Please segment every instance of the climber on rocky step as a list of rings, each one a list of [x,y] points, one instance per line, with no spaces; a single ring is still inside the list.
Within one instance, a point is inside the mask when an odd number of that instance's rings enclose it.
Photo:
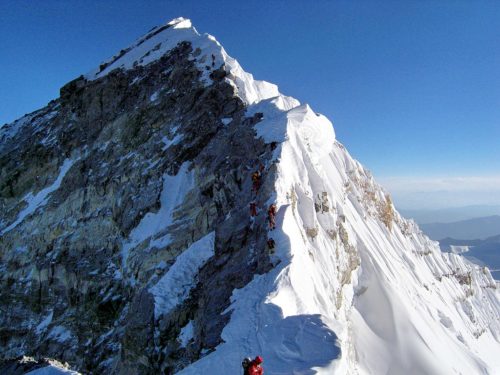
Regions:
[[[267,245],[270,250],[273,250],[275,246],[275,242],[273,238],[269,238],[267,241]]]
[[[275,204],[271,204],[268,209],[268,214],[269,226],[270,230],[274,230],[276,226],[275,224],[276,206]]]
[[[259,190],[261,181],[261,175],[260,171],[255,171],[252,175],[252,181],[253,183],[252,190],[256,192]]]
[[[251,201],[253,202],[250,202],[250,216],[253,217],[257,216],[257,205],[255,201]]]

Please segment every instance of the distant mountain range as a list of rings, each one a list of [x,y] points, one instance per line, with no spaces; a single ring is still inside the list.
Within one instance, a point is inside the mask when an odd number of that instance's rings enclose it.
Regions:
[[[498,215],[500,215],[500,206],[475,205],[473,206],[468,206],[437,209],[402,209],[398,207],[398,209],[405,217],[414,219],[418,224],[439,223],[450,223],[470,219]]]
[[[493,215],[495,216],[482,217],[448,223],[437,222],[426,224],[418,224],[427,236],[434,240],[441,240],[447,238],[451,238],[461,240],[467,240],[476,239],[483,240],[500,234],[500,215]]]
[[[419,224],[420,228],[432,239],[439,241],[441,251],[461,254],[476,264],[487,266],[490,270],[492,275],[495,279],[500,280],[500,216],[496,215],[492,216],[482,217],[448,223],[441,223]]]

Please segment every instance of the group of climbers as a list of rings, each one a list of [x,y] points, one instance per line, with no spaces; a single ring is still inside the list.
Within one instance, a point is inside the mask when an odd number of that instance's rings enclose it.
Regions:
[[[262,356],[258,356],[253,360],[248,357],[243,360],[242,365],[244,371],[244,375],[263,375],[263,369],[261,365],[263,361]],[[252,173],[252,190],[256,196],[261,186],[262,173],[264,172],[265,168],[263,164],[259,162],[259,169]],[[277,210],[276,206],[273,202],[268,208],[267,213],[267,220],[269,224],[269,230],[274,230],[276,226],[276,222],[275,218]],[[253,227],[258,212],[257,201],[256,197],[249,203],[251,226]],[[275,242],[273,238],[269,237],[266,242],[269,250],[273,250],[275,246]]]
[[[269,230],[274,230],[276,227],[276,213],[277,209],[275,204],[274,203],[269,206],[269,207],[267,211],[268,216],[267,219],[269,227]],[[250,209],[250,217],[253,218],[257,216],[257,204],[255,200],[251,201],[249,205]]]
[[[265,166],[261,163],[259,163],[259,168],[252,173],[252,192],[255,192],[256,196],[261,186],[262,173],[264,172]],[[267,220],[269,227],[270,232],[276,228],[276,215],[277,209],[274,203],[268,207],[267,214]],[[249,203],[250,213],[251,229],[253,230],[255,219],[258,213],[256,198]],[[275,245],[275,241],[271,238],[268,238],[267,245],[270,250],[274,249]]]
[[[262,367],[261,364],[263,362],[263,358],[261,356],[257,356],[254,360],[248,357],[243,360],[242,362],[242,366],[244,371],[243,374],[246,375],[263,375],[264,372]]]

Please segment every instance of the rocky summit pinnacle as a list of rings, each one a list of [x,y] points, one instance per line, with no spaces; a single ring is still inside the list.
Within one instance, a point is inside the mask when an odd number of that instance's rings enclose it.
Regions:
[[[370,173],[337,142],[331,121],[294,99],[280,94],[275,84],[253,80],[210,34],[200,35],[187,19],[179,18],[154,29],[92,71],[62,86],[58,100],[0,129],[0,355],[0,372],[18,374],[48,365],[85,374],[198,374],[207,373],[236,374],[241,372],[241,360],[248,356],[263,355],[266,374],[399,374],[403,373],[458,374],[492,373],[499,368],[500,306],[499,290],[488,269],[474,265],[458,255],[441,253],[436,243],[424,236],[415,223],[400,216],[387,193],[374,180]]]

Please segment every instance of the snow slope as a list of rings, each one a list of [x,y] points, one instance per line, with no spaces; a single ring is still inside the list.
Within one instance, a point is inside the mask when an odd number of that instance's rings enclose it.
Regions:
[[[123,243],[122,252],[122,260],[123,268],[127,269],[127,261],[130,254],[130,250],[142,242],[149,239],[149,248],[162,245],[165,246],[170,242],[170,234],[161,234],[172,222],[172,216],[175,209],[182,201],[186,192],[190,189],[193,183],[193,178],[192,173],[188,172],[188,165],[184,164],[176,175],[172,176],[165,174],[163,178],[163,187],[160,199],[161,205],[159,211],[155,213],[149,212],[145,215],[137,226],[131,232],[128,239]]]
[[[323,116],[292,98],[281,95],[275,85],[255,80],[232,59],[211,35],[199,35],[188,20],[179,18],[151,32],[85,77],[98,80],[116,68],[128,69],[139,64],[145,65],[159,58],[180,41],[189,41],[193,48],[193,58],[204,73],[203,79],[209,84],[209,71],[221,68],[228,72],[227,79],[248,106],[248,114],[263,113],[263,120],[255,126],[257,136],[268,142],[279,142],[274,155],[278,170],[273,201],[278,206],[277,229],[270,234],[278,244],[272,257],[276,267],[266,274],[255,276],[252,282],[232,294],[231,320],[221,333],[224,343],[179,373],[184,374],[211,373],[215,364],[220,374],[235,374],[241,372],[241,359],[246,356],[263,355],[266,374],[496,374],[500,368],[500,295],[491,274],[456,254],[442,254],[436,243],[428,239],[413,222],[402,218],[394,209],[389,197],[360,163],[354,160],[336,139],[332,124]],[[153,291],[158,301],[159,313],[168,306],[160,289],[163,284],[173,285],[185,279],[173,268],[170,276]],[[130,241],[135,243],[153,234],[148,231],[155,219],[151,215],[132,233]],[[183,344],[188,342],[191,334],[187,326],[180,339]],[[162,210],[171,211],[171,204],[162,200]],[[188,261],[193,270],[200,264]]]

